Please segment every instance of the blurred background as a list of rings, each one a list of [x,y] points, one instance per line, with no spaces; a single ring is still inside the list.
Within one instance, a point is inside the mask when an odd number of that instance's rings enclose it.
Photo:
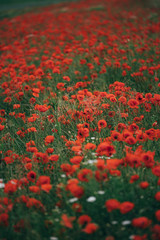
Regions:
[[[17,15],[22,14],[28,11],[33,10],[37,7],[46,6],[51,4],[67,2],[72,2],[79,1],[81,0],[0,0],[0,19],[2,19],[6,17],[13,17]],[[160,0],[131,0],[131,3],[137,3],[144,6],[145,7],[155,7],[160,9]],[[97,3],[101,3],[101,0],[97,0]],[[105,0],[108,1],[112,1],[110,0]]]
[[[69,1],[76,1],[74,0],[0,0],[0,10],[15,8],[21,8],[25,7],[40,6],[47,5],[51,4],[64,2]]]
[[[23,6],[26,7],[41,5],[45,5],[57,3],[64,2],[77,1],[75,0],[0,0],[0,10],[7,8],[18,8]],[[156,7],[160,6],[160,0],[134,0],[134,1],[142,3],[145,5],[155,6]],[[97,0],[98,3],[102,2],[100,1],[102,0]],[[109,1],[111,0],[107,0]]]
[[[143,4],[150,7],[155,7],[159,8],[160,6],[160,0],[142,0]]]
[[[0,0],[0,19],[11,17],[13,17],[17,15],[25,13],[28,11],[33,10],[38,7],[41,7],[53,4],[59,3],[74,2],[79,0]]]

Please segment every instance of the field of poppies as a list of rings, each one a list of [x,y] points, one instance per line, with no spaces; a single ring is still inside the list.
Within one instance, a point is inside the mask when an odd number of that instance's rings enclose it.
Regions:
[[[95,0],[58,4],[12,18],[6,18],[0,21],[0,182],[0,240],[7,240],[112,240],[160,240],[160,83],[160,17],[157,10],[145,8],[131,0],[104,0],[100,2]]]

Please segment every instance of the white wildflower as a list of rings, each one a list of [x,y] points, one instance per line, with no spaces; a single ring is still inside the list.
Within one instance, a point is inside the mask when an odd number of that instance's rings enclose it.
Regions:
[[[91,160],[91,159],[86,162],[89,164],[97,163],[97,160]]]
[[[75,202],[79,199],[75,197],[75,198],[68,199],[70,200],[67,202],[71,203]]]
[[[132,222],[129,220],[125,220],[121,223],[123,226],[128,225]]]
[[[97,192],[98,194],[103,195],[105,192],[101,190]]]
[[[58,240],[58,238],[56,237],[50,237],[50,240]]]
[[[95,202],[96,201],[96,197],[92,196],[91,196],[85,201],[90,202]]]
[[[111,223],[114,225],[118,223],[117,221],[112,221]]]
[[[5,186],[5,184],[0,182],[0,188],[4,188]]]
[[[97,154],[94,152],[90,153],[94,156]]]
[[[128,237],[130,238],[128,239],[132,239],[131,240],[136,236],[132,235]]]

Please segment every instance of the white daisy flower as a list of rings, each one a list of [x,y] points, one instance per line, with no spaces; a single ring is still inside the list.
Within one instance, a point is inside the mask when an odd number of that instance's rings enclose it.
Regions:
[[[90,202],[95,202],[96,201],[96,197],[92,196],[91,196],[85,201]]]
[[[4,182],[3,184],[3,179],[0,179],[0,188],[4,188],[5,186]]]
[[[125,220],[121,223],[123,226],[128,225],[132,222],[129,220]]]
[[[56,237],[50,237],[50,240],[58,240],[58,238]]]
[[[101,190],[97,192],[98,194],[103,195],[105,192]]]
[[[71,203],[75,202],[79,199],[75,197],[75,198],[68,199],[70,200],[67,202]]]

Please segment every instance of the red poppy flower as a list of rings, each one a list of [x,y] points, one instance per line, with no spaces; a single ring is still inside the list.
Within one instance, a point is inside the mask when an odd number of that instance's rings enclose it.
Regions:
[[[3,130],[5,126],[0,124],[0,131],[2,131]]]
[[[18,185],[18,184],[17,180],[10,180],[9,182],[5,184],[4,191],[4,193],[11,194],[12,194],[17,191]]]
[[[78,138],[81,138],[79,139],[84,138],[85,138],[89,136],[89,129],[87,128],[82,128],[78,129]]]
[[[74,211],[79,213],[82,212],[82,205],[78,203],[73,203],[72,208]]]
[[[151,219],[150,221],[147,217],[140,217],[138,218],[134,218],[132,221],[132,225],[135,227],[144,229],[148,227],[151,223]]]
[[[155,199],[158,201],[160,201],[160,191],[155,194]]]
[[[140,183],[140,187],[143,189],[146,189],[149,185],[150,184],[146,181],[144,181]]]
[[[68,228],[73,228],[73,224],[72,223],[75,219],[75,217],[69,217],[65,214],[63,214],[61,218],[62,218],[61,224]]]
[[[120,212],[123,214],[125,214],[131,211],[134,207],[134,203],[130,202],[126,202],[128,201],[121,203],[119,209],[120,207]]]
[[[87,223],[91,222],[91,217],[87,215],[81,215],[78,219],[78,223],[81,225],[83,225]]]
[[[92,170],[88,169],[84,169],[80,170],[77,176],[79,180],[84,182],[88,182],[89,180],[92,176]]]
[[[106,201],[105,204],[106,207],[108,212],[110,212],[114,210],[119,209],[120,205],[120,202],[118,200],[114,199],[110,199]]]
[[[26,163],[25,166],[26,171],[27,170],[31,170],[32,168],[32,163],[28,162],[30,163]]]
[[[53,142],[54,140],[54,136],[50,135],[46,137],[45,140],[45,144],[47,145]]]
[[[48,176],[39,176],[39,177],[36,184],[38,186],[45,184],[50,184],[50,177]]]
[[[42,190],[48,193],[49,193],[52,188],[52,185],[50,184],[42,184],[41,187]]]
[[[8,221],[9,217],[7,213],[3,213],[1,214],[0,215],[0,225],[6,226],[7,227],[9,223]]]
[[[106,240],[114,240],[116,239],[112,236],[109,236],[104,239]]]
[[[74,157],[70,159],[70,162],[73,164],[80,164],[84,157],[82,156],[74,156]]]
[[[115,131],[111,131],[111,137],[113,141],[122,141],[122,134],[114,130]]]
[[[96,145],[92,143],[88,143],[83,147],[87,150],[94,150],[96,147]]]
[[[40,188],[37,186],[30,186],[29,189],[31,192],[38,193],[39,195],[40,191]]]
[[[152,172],[155,176],[160,177],[160,166],[156,166],[152,168]]]
[[[134,99],[130,99],[128,102],[129,107],[135,109],[137,109],[139,104],[139,102],[138,101]]]
[[[152,231],[152,239],[157,240],[159,240],[160,238],[160,225],[157,224],[153,226]]]
[[[99,120],[98,123],[98,128],[101,129],[106,127],[107,126],[107,122],[103,119],[104,120]]]
[[[108,157],[115,153],[116,152],[114,148],[110,143],[107,142],[103,142],[99,144],[96,151],[99,156],[106,155]]]
[[[98,229],[98,225],[94,223],[88,223],[84,229],[82,231],[88,234],[92,234],[93,233]]]
[[[84,192],[84,191],[83,187],[82,187],[75,183],[71,184],[68,186],[68,187],[71,193],[74,197],[81,198],[83,196]]]
[[[50,157],[49,155],[49,160],[55,162],[57,162],[59,159],[59,155],[51,155]]]
[[[32,182],[35,182],[36,178],[36,173],[34,171],[30,171],[29,173],[28,171],[27,178],[28,180]]]
[[[138,141],[132,136],[128,136],[125,140],[125,142],[129,144],[129,145],[133,145]]]
[[[160,210],[157,210],[155,213],[156,218],[159,222],[160,220]]]
[[[28,198],[27,203],[26,201],[26,205],[29,209],[30,208],[34,207],[43,209],[44,207],[42,203],[38,200],[34,198]]]
[[[139,175],[132,175],[129,182],[132,183],[138,180],[139,179]]]

